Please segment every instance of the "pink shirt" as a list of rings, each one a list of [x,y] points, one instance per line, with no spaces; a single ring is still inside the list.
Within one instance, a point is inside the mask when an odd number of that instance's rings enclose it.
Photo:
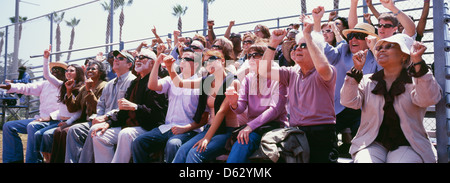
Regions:
[[[279,82],[275,81],[268,80],[264,78],[260,78],[259,84],[267,86],[258,88],[262,88],[258,94],[256,90],[257,86],[257,79],[255,73],[249,73],[244,79],[241,84],[241,87],[239,91],[238,107],[234,110],[231,108],[235,113],[239,114],[243,113],[247,108],[248,110],[247,116],[248,120],[247,125],[251,127],[253,130],[268,122],[275,121],[280,122],[282,127],[287,126],[288,124],[286,105],[287,99],[287,90],[285,85],[279,84]]]
[[[293,67],[281,67],[279,73],[280,83],[288,86],[288,98],[290,117],[289,124],[291,127],[296,126],[307,126],[327,124],[335,124],[336,120],[334,105],[334,97],[336,78],[336,70],[334,66],[331,66],[333,73],[332,78],[328,81],[324,81],[315,68],[314,68],[304,75],[300,70],[300,67],[297,65]]]

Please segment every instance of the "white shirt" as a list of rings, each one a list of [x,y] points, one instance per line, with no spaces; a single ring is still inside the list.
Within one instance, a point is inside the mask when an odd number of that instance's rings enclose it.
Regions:
[[[164,125],[159,125],[159,130],[163,133],[169,131],[172,127],[176,125],[183,126],[191,123],[195,114],[197,109],[200,91],[199,89],[195,89],[181,88],[175,86],[169,76],[159,80],[162,85],[162,91],[155,91],[160,94],[164,93],[168,95],[168,108]],[[191,80],[198,78],[199,77],[195,74],[188,79]],[[196,129],[193,131],[201,132],[201,129]],[[181,73],[179,77],[183,77]]]

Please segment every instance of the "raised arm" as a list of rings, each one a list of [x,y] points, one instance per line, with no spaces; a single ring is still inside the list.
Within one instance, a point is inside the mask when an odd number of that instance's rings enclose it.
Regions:
[[[229,26],[228,26],[226,31],[225,32],[224,37],[226,37],[228,39],[229,38],[231,34],[231,30],[235,23],[235,21],[233,20],[229,22]]]
[[[160,54],[154,64],[151,72],[149,78],[148,84],[148,88],[151,90],[158,91],[162,91],[163,88],[161,83],[158,80],[158,74],[159,68],[164,58],[168,56],[164,54]]]
[[[402,11],[396,7],[393,0],[380,0],[383,6],[393,12],[396,16],[398,20],[402,25],[404,28],[404,33],[408,35],[409,36],[414,36],[416,33],[415,25],[411,18]]]
[[[371,11],[373,15],[374,15],[377,20],[378,18],[380,15],[380,14],[375,8],[372,3],[372,0],[366,0],[366,3],[368,7]]]
[[[173,83],[176,87],[185,88],[196,89],[201,87],[201,82],[202,78],[194,79],[196,80],[183,79],[174,71],[173,64],[176,61],[172,56],[168,55],[170,56],[165,56],[162,61],[164,62],[166,66]],[[163,55],[165,54],[160,54]]]
[[[349,11],[348,19],[348,23],[349,29],[353,29],[358,22],[357,11],[357,7],[359,0],[351,0],[351,3]]]
[[[323,51],[323,46],[318,47],[320,46],[317,44],[320,44],[324,42],[323,37],[318,33],[317,32],[313,33],[313,26],[315,25],[309,24],[304,28],[303,33],[307,44],[307,48],[310,54],[315,67],[321,77],[326,81],[328,81],[332,79],[333,75],[333,70],[326,57]],[[323,16],[324,11],[323,7],[319,7],[314,9],[313,10],[313,17],[319,17]],[[317,34],[313,36],[312,35],[312,34]]]
[[[44,55],[43,72],[44,78],[46,79],[55,86],[58,87],[62,85],[63,83],[63,81],[59,80],[53,75],[50,73],[49,64],[49,59],[51,47],[51,45],[50,44],[49,49],[44,50]]]
[[[269,41],[268,48],[265,52],[261,60],[260,61],[260,66],[264,66],[264,64],[266,64],[266,68],[264,70],[264,67],[260,67],[259,71],[258,71],[261,76],[277,81],[279,81],[279,76],[277,73],[280,71],[276,68],[272,68],[272,65],[273,59],[276,53],[276,49],[275,49],[284,39],[287,33],[288,32],[284,29],[278,29],[273,31]]]

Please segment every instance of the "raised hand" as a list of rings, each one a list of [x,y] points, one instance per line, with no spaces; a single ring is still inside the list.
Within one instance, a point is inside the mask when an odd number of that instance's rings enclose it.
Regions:
[[[412,46],[410,52],[410,56],[411,60],[413,63],[417,63],[421,61],[422,61],[422,56],[425,52],[427,49],[427,47],[421,42],[415,41]]]
[[[238,93],[235,89],[234,86],[229,86],[226,90],[225,94],[230,104],[230,107],[231,105],[233,109],[237,108],[237,102],[239,97]]]
[[[352,58],[354,65],[355,69],[362,71],[363,67],[365,63],[368,50],[367,48],[365,51],[361,50],[354,54]]]
[[[72,79],[68,79],[64,84],[66,88],[67,93],[71,93],[73,88],[75,84],[75,81]]]
[[[274,45],[275,47],[279,45],[284,39],[287,33],[288,32],[284,29],[278,29],[273,31],[271,36],[270,39],[270,45]]]
[[[323,6],[319,6],[315,8],[312,11],[312,15],[315,21],[316,20],[321,20],[321,19],[323,16],[325,11]]]
[[[164,56],[163,61],[166,67],[169,67],[167,68],[171,67],[176,60],[176,59],[172,57],[174,56],[169,55],[165,57]]]
[[[90,78],[88,78],[85,82],[85,86],[87,91],[88,91],[94,88],[94,81]]]
[[[43,55],[45,59],[48,59],[51,53],[51,45],[49,45],[49,48],[45,50],[44,51],[44,55]]]

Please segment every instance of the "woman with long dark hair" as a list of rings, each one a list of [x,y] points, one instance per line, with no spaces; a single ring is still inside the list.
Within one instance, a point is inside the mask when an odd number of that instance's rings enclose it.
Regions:
[[[48,162],[50,158],[51,147],[53,140],[53,133],[57,126],[60,122],[65,121],[71,122],[77,120],[81,112],[77,111],[69,112],[65,104],[64,99],[66,91],[66,87],[65,83],[71,82],[77,90],[84,84],[84,74],[83,70],[79,65],[75,64],[68,65],[65,71],[65,78],[61,80],[50,74],[50,66],[61,64],[64,64],[60,62],[49,63],[49,59],[51,47],[51,45],[49,49],[44,51],[43,75],[50,83],[59,88],[58,103],[58,109],[50,114],[50,122],[48,126],[39,130],[35,132],[35,141],[36,147],[35,151],[42,153],[45,162]],[[29,128],[33,128],[43,126],[39,120],[38,122],[33,122],[28,125]]]
[[[86,74],[86,78],[85,85],[79,89],[79,94],[75,96],[75,88],[70,83],[66,85],[66,94],[65,103],[69,111],[82,111],[78,120],[73,123],[60,123],[54,133],[54,137],[52,150],[52,154],[50,160],[51,163],[64,163],[65,158],[66,136],[70,126],[78,122],[84,122],[88,117],[96,112],[96,108],[98,99],[102,93],[103,89],[106,84],[106,67],[100,62],[91,60],[87,63]]]

